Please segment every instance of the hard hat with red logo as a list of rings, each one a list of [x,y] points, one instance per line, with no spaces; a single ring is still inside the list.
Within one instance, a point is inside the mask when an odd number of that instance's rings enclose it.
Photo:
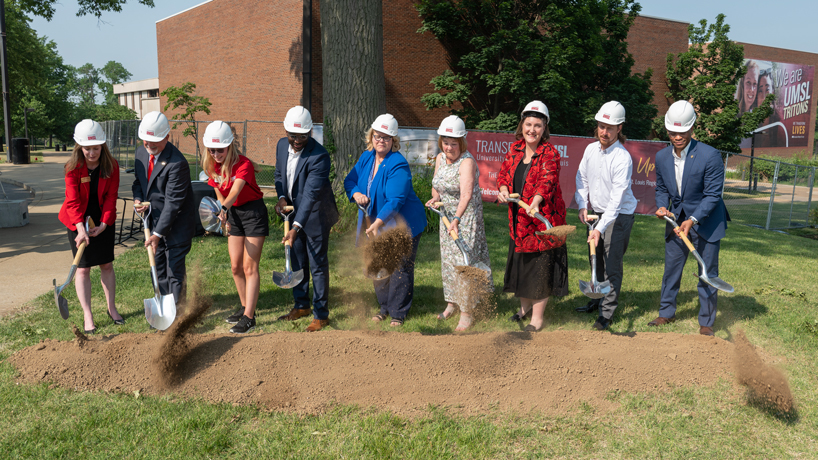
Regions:
[[[138,136],[142,141],[157,142],[161,141],[170,133],[170,128],[168,120],[164,114],[153,110],[144,116],[138,128]]]
[[[89,119],[85,119],[76,125],[73,137],[76,143],[82,146],[89,146],[100,145],[106,142],[106,135],[101,126],[98,122]]]
[[[625,109],[622,104],[616,101],[611,101],[606,103],[600,108],[595,117],[596,121],[612,125],[619,125],[625,122]]]
[[[234,136],[230,126],[222,121],[214,121],[207,126],[203,136],[203,144],[208,148],[225,148],[232,144]]]
[[[521,116],[528,112],[535,112],[540,113],[544,115],[546,119],[546,124],[550,122],[550,117],[548,109],[545,104],[540,101],[536,100],[527,104],[523,110]]]
[[[693,126],[697,118],[694,107],[689,102],[682,100],[674,103],[670,106],[665,116],[665,126],[668,131],[680,133],[689,131]]]
[[[311,131],[313,127],[312,117],[309,111],[305,108],[301,106],[296,106],[288,110],[284,120],[284,127],[287,132],[294,133],[307,133]]]
[[[446,137],[459,138],[465,137],[467,133],[464,121],[459,117],[455,115],[448,116],[442,121],[438,130],[437,131],[438,135]]]
[[[377,131],[381,132],[390,136],[397,136],[398,132],[398,123],[394,116],[390,114],[384,114],[377,117],[375,121],[372,123],[371,128]]]

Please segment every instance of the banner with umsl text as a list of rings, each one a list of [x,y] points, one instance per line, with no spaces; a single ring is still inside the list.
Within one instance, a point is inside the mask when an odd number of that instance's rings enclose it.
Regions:
[[[480,173],[479,184],[482,190],[483,201],[495,203],[498,192],[497,176],[509,146],[515,142],[514,133],[496,133],[470,132],[467,137],[469,151],[475,157]],[[643,141],[627,141],[624,145],[631,155],[633,160],[632,189],[638,202],[636,214],[653,214],[657,208],[655,201],[655,154],[669,144],[663,142]],[[567,208],[578,209],[574,196],[576,190],[575,181],[577,171],[586,147],[596,140],[592,138],[576,137],[551,136],[550,141],[561,155],[560,185]]]

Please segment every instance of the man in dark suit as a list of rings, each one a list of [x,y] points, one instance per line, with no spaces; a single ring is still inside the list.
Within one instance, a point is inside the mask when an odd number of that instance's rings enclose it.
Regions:
[[[309,285],[310,273],[313,279],[313,290],[312,311],[314,318],[305,330],[312,332],[320,330],[329,323],[328,297],[329,285],[329,271],[328,250],[330,229],[338,221],[339,215],[329,177],[331,159],[326,149],[311,137],[312,125],[311,115],[304,107],[296,106],[288,111],[283,124],[288,136],[279,140],[276,152],[275,185],[279,200],[275,210],[280,213],[284,206],[293,205],[292,228],[282,241],[289,240],[294,257],[291,262],[293,271],[304,269],[304,280],[292,289],[295,305],[289,313],[277,319],[292,321],[310,314]]]
[[[170,129],[167,118],[159,112],[149,112],[141,121],[138,131],[139,138],[143,140],[143,146],[137,149],[135,155],[135,179],[132,186],[135,207],[138,212],[146,210],[148,206],[141,206],[142,201],[151,203],[150,224],[151,236],[145,243],[145,247],[151,245],[155,252],[155,259],[160,291],[164,295],[172,293],[176,303],[185,298],[185,281],[186,273],[185,258],[190,249],[195,230],[196,208],[191,183],[188,161],[175,146],[168,142]]]
[[[716,149],[692,139],[692,132],[696,117],[694,107],[686,101],[678,101],[671,105],[665,117],[665,125],[672,145],[657,152],[656,161],[656,203],[659,208],[656,212],[657,217],[662,218],[670,213],[674,214],[680,225],[678,229],[666,223],[665,269],[662,283],[659,316],[647,325],[658,326],[675,321],[676,301],[684,266],[690,251],[678,235],[685,234],[702,258],[707,268],[709,277],[717,277],[720,241],[725,235],[729,216],[721,196],[724,182],[724,167],[721,155]],[[712,336],[717,307],[717,289],[700,280],[698,286],[700,305],[699,318],[700,334]]]

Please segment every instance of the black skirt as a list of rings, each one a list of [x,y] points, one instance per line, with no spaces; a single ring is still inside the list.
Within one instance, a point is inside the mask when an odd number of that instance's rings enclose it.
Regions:
[[[85,248],[78,264],[78,268],[86,268],[111,263],[114,259],[115,231],[113,226],[108,226],[102,233],[95,237],[90,237],[90,244]],[[76,256],[77,247],[74,241],[79,232],[67,229],[69,242],[73,255]]]
[[[503,293],[513,293],[517,298],[542,299],[552,296],[562,297],[568,294],[568,268],[567,249],[565,245],[547,251],[531,253],[515,253],[515,243],[511,240],[509,246],[509,250],[504,278],[504,284]]]

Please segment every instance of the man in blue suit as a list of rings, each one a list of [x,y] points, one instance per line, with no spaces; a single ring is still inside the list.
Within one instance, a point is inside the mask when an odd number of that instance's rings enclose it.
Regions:
[[[282,241],[289,240],[292,247],[292,271],[304,270],[304,280],[292,289],[295,303],[291,311],[277,319],[292,321],[313,313],[314,319],[305,330],[312,332],[320,330],[328,324],[329,263],[328,258],[329,235],[331,227],[338,221],[339,215],[329,177],[331,161],[328,151],[310,136],[313,125],[311,115],[304,107],[296,106],[289,110],[283,123],[288,136],[279,140],[276,151],[275,186],[279,199],[275,210],[280,213],[284,206],[292,205],[294,215],[292,228]],[[309,289],[310,273],[313,280],[313,291],[312,312],[310,308]]]
[[[694,107],[687,101],[678,101],[671,105],[665,117],[665,125],[672,145],[657,152],[656,161],[656,203],[659,208],[655,213],[660,219],[672,212],[680,226],[676,230],[669,222],[666,226],[665,267],[661,291],[659,317],[650,322],[648,326],[658,326],[675,321],[676,303],[683,270],[690,251],[678,235],[687,235],[708,268],[708,277],[717,277],[720,241],[725,235],[729,216],[722,198],[724,179],[724,167],[721,155],[716,149],[692,139],[692,132],[696,117]],[[700,335],[714,336],[713,328],[717,307],[717,289],[700,280],[698,286],[700,305],[699,317]]]

